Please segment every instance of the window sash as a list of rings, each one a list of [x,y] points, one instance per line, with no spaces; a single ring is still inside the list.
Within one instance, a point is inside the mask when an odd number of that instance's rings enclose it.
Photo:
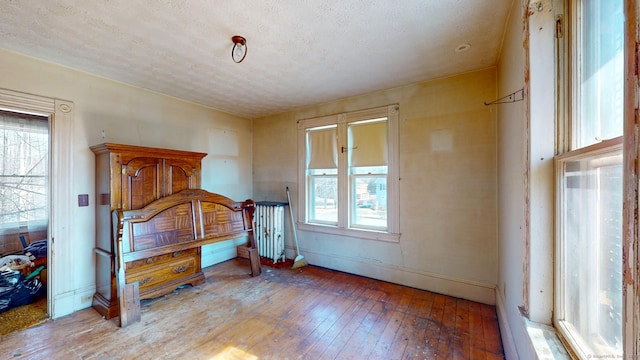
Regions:
[[[622,240],[622,136],[614,139],[561,155],[556,158],[556,216],[558,221],[556,255],[556,283],[557,289],[555,321],[561,334],[582,358],[598,355],[619,354],[622,350]]]
[[[350,214],[350,228],[355,228],[371,230],[384,231],[388,230],[387,209],[387,173],[382,174],[351,174],[350,188],[351,192],[351,200],[349,204],[351,209]],[[375,192],[371,193],[370,185],[375,186]],[[365,188],[358,185],[359,181],[368,187]],[[365,182],[367,178],[369,181]]]
[[[607,355],[622,355],[622,333],[624,329],[622,279],[622,236],[623,166],[622,151],[624,115],[624,8],[622,0],[584,0],[580,1],[565,1],[567,14],[564,18],[569,20],[568,35],[558,40],[558,68],[560,76],[558,148],[562,154],[555,158],[556,174],[556,230],[554,323],[561,336],[578,356],[584,359]],[[582,220],[578,222],[572,219],[577,216]],[[583,168],[573,169],[578,163]]]
[[[307,218],[307,222],[317,224],[338,226],[338,199],[337,195],[338,179],[337,174],[330,175],[326,174],[308,175],[308,185],[307,185],[310,201],[308,201]]]
[[[572,1],[570,10],[572,26],[571,60],[573,64],[571,74],[573,86],[571,90],[573,94],[570,136],[570,150],[574,150],[622,135],[623,127],[624,71],[624,18],[622,0],[596,0],[592,1]],[[617,22],[618,27],[612,26],[611,22]]]

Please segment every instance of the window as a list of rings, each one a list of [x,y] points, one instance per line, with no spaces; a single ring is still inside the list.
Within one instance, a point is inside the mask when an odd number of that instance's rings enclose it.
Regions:
[[[622,153],[624,65],[624,23],[623,0],[573,0],[569,9],[571,23],[569,41],[571,63],[562,68],[568,76],[572,87],[569,91],[568,139],[561,139],[560,143],[568,144],[568,150],[556,158],[557,210],[556,292],[555,323],[559,331],[579,357],[584,358],[622,356],[622,315],[622,237],[623,157]]]
[[[398,183],[397,160],[397,104],[386,107],[303,120],[299,121],[299,157],[300,167],[299,195],[301,206],[299,218],[303,229],[366,238],[391,241],[398,241]]]
[[[47,216],[47,186],[46,177],[48,169],[48,119],[29,115],[0,112],[0,165],[0,225],[17,224],[38,220],[46,222]]]
[[[48,118],[0,111],[0,254],[21,249],[12,247],[20,242],[7,240],[17,238],[19,234],[29,232],[33,233],[46,231],[47,225],[47,191],[48,153],[49,149]]]

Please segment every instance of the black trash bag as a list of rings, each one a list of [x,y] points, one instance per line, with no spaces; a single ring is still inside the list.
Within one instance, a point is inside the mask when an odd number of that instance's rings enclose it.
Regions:
[[[24,276],[18,271],[0,271],[0,312],[8,310],[11,300],[13,294],[16,290],[18,283],[24,281]]]
[[[30,276],[26,278],[18,271],[6,271],[0,272],[0,313],[4,312],[18,306],[29,304],[42,297],[46,294],[45,288],[39,279],[34,276]]]

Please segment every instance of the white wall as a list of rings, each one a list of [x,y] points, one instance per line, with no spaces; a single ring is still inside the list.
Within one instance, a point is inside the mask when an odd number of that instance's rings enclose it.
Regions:
[[[499,200],[498,204],[499,270],[497,294],[497,307],[505,353],[508,359],[522,359],[537,358],[527,330],[528,319],[543,324],[550,324],[553,302],[553,162],[555,138],[555,107],[554,14],[551,0],[541,1],[542,7],[532,6],[527,9],[528,0],[514,0],[510,14],[498,68],[498,88],[501,95],[510,93],[523,87],[528,88],[528,97],[522,102],[500,105],[498,113],[498,178]]]
[[[556,61],[555,18],[552,0],[541,1],[543,7],[535,10],[529,17],[529,71],[530,75],[529,124],[530,131],[529,176],[529,235],[530,239],[529,260],[529,303],[528,314],[531,321],[551,325],[553,304],[554,222],[554,162],[556,138]]]
[[[95,288],[93,245],[95,236],[94,183],[94,156],[88,147],[103,142],[118,143],[204,152],[210,154],[202,160],[202,187],[207,190],[220,193],[236,200],[244,200],[252,197],[251,164],[251,121],[222,112],[109,80],[12,53],[0,50],[0,88],[71,101],[74,105],[71,164],[73,176],[65,181],[71,181],[72,198],[66,199],[73,207],[70,239],[56,239],[56,243],[63,241],[74,251],[68,258],[57,257],[51,260],[66,266],[54,267],[58,270],[48,276],[64,278],[54,294],[56,305],[56,317],[90,306],[90,298]],[[216,245],[220,250],[214,252],[212,246],[202,250],[208,255],[203,260],[203,266],[235,256],[235,250],[231,241]],[[77,207],[77,194],[89,194],[90,207]]]
[[[523,326],[519,309],[524,303],[523,296],[524,276],[523,272],[525,252],[525,234],[527,230],[526,211],[528,155],[528,127],[526,117],[526,105],[523,101],[498,106],[498,207],[499,269],[497,295],[497,305],[505,354],[510,359],[518,358],[513,338],[525,339],[526,333]],[[521,0],[514,0],[511,10],[498,66],[498,90],[500,94],[507,94],[525,86],[525,67],[524,28],[522,4]]]
[[[297,120],[302,119],[399,103],[400,183],[400,242],[396,243],[349,238],[302,231],[298,232],[302,252],[310,263],[331,268],[491,304],[495,302],[495,285],[497,281],[498,261],[496,228],[497,190],[497,174],[496,109],[482,103],[496,98],[496,68],[490,68],[469,73],[355,97],[255,120],[254,125],[253,179],[255,200],[286,201],[285,187],[290,186],[293,205],[297,208]],[[431,137],[445,132],[453,139],[450,151],[436,151],[431,148]],[[292,235],[288,232],[288,257],[292,256]]]

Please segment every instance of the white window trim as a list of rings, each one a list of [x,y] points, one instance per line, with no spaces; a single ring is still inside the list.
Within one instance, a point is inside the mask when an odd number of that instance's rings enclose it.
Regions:
[[[69,291],[69,287],[74,284],[61,280],[68,278],[65,271],[73,267],[74,251],[71,232],[73,219],[72,212],[72,182],[73,177],[72,157],[73,149],[72,142],[73,132],[74,102],[24,93],[7,89],[0,89],[0,110],[14,111],[49,117],[50,126],[50,149],[51,153],[50,174],[49,232],[48,247],[48,265],[49,273],[47,290],[48,308],[48,314],[53,319],[68,314],[74,310],[67,308],[59,308],[56,300]]]
[[[400,238],[399,227],[399,175],[398,104],[393,104],[388,106],[315,118],[298,120],[298,200],[299,204],[298,209],[297,225],[298,229],[303,230],[341,236],[392,242],[399,242]],[[380,117],[381,112],[385,112],[388,120],[387,137],[388,146],[387,213],[388,231],[379,231],[348,228],[348,218],[346,214],[341,214],[338,219],[338,227],[307,223],[307,218],[305,162],[306,154],[305,129],[331,124],[338,124],[368,119],[375,117]],[[341,162],[338,169],[339,183],[346,183],[348,175],[345,162]],[[341,194],[347,190],[339,187],[339,198],[346,199],[346,194]],[[338,144],[338,146],[346,146],[346,144]]]

